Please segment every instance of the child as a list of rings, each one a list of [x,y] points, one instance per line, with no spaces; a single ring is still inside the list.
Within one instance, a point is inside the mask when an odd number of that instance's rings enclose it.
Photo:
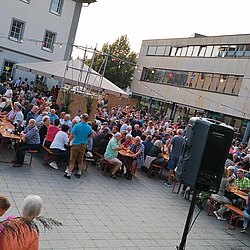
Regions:
[[[7,197],[3,196],[4,195],[0,195],[0,217],[5,214],[5,212],[9,209],[10,205],[10,203]]]

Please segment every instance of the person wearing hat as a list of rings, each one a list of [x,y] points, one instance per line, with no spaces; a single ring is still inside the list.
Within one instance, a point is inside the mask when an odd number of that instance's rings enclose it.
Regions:
[[[64,171],[66,172],[64,176],[65,178],[70,179],[76,162],[77,160],[78,168],[78,172],[74,175],[78,178],[80,178],[82,173],[83,167],[83,157],[85,153],[88,140],[88,139],[92,134],[92,128],[87,124],[89,117],[89,115],[85,113],[81,117],[81,122],[75,125],[72,129],[71,134],[68,142],[72,141],[72,144],[70,152],[70,160],[68,168]]]

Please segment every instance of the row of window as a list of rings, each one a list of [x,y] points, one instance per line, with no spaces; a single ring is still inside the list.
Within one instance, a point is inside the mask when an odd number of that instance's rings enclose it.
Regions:
[[[49,11],[54,14],[59,15],[60,15],[62,11],[63,1],[64,0],[51,0],[50,8]],[[29,4],[31,0],[19,0],[21,1]]]
[[[227,94],[234,95],[238,95],[242,83],[243,75],[235,75],[223,74],[223,75],[215,73],[196,72],[175,70],[165,69],[152,69],[144,67],[141,76],[141,81],[147,81],[162,84],[172,85],[180,87],[185,87],[202,90]]]
[[[147,55],[150,56],[165,56],[192,57],[250,57],[250,44],[240,44],[236,45],[216,45],[184,46],[177,47],[173,46],[148,46]]]
[[[9,35],[9,39],[16,42],[22,42],[22,38],[24,33],[25,26],[25,22],[13,18],[12,21]],[[46,51],[53,52],[54,45],[56,37],[56,33],[51,31],[45,30],[45,32],[41,48]]]

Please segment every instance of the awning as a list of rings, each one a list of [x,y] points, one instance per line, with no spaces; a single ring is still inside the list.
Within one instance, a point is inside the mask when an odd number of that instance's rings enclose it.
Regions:
[[[124,97],[128,97],[128,94],[120,88],[107,79],[103,77],[95,71],[82,63],[80,60],[70,60],[67,65],[67,61],[40,62],[32,63],[26,63],[16,64],[15,67],[19,70],[21,70],[35,74],[40,75],[57,80],[63,81],[63,78],[65,83],[71,84],[77,86],[77,85],[85,88],[89,90],[92,89],[100,92],[104,89],[106,93],[117,95]]]

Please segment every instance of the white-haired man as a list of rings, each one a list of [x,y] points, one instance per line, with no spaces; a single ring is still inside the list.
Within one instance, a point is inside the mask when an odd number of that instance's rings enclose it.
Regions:
[[[18,148],[17,146],[16,158],[14,161],[13,167],[18,167],[22,166],[24,162],[25,152],[28,150],[36,150],[39,148],[40,140],[39,131],[37,127],[36,126],[36,122],[34,119],[30,119],[29,122],[28,126],[21,132],[21,137],[24,142],[19,144]]]
[[[124,148],[124,146],[122,145],[118,145],[118,141],[119,142],[121,138],[121,134],[120,133],[116,133],[109,142],[104,155],[104,159],[115,166],[112,170],[111,172],[111,176],[113,179],[117,179],[117,175],[116,174],[122,165],[122,162],[117,158],[118,154],[118,151]]]

